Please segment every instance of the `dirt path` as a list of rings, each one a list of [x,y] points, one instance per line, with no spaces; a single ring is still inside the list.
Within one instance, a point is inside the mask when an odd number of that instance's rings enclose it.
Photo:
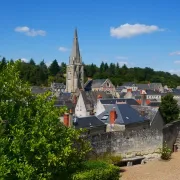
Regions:
[[[121,168],[123,172],[122,175],[121,180],[180,180],[180,152],[178,152],[172,154],[172,158],[170,161],[166,161],[158,160],[151,161],[144,165],[137,165],[130,167]]]

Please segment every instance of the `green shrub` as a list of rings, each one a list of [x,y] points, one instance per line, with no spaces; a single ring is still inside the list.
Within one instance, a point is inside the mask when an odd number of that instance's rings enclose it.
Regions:
[[[111,155],[110,154],[109,158],[112,164],[116,165],[120,163],[122,159],[122,156],[120,155],[115,155],[117,156]]]
[[[168,147],[166,143],[162,146],[164,147],[160,149],[161,157],[161,159],[165,160],[169,160],[171,156],[172,152],[173,151],[169,148]]]
[[[80,171],[74,174],[72,178],[74,180],[119,180],[119,177],[120,171],[119,167],[117,167],[113,165],[100,161],[89,161],[85,163],[83,169]]]
[[[99,169],[103,169],[108,167],[109,165],[109,164],[103,161],[97,161],[91,160],[93,161],[86,161],[86,162],[82,164],[82,168],[80,169],[84,170],[88,170]]]
[[[122,159],[122,156],[120,155],[113,155],[109,153],[104,153],[100,155],[95,159],[97,160],[104,161],[108,163],[116,165],[120,163]]]

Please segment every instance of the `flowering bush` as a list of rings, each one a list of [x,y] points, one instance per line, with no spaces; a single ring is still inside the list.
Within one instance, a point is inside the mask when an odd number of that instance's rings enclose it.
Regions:
[[[161,157],[161,159],[166,160],[170,159],[172,152],[173,151],[169,148],[168,147],[166,143],[164,143],[163,148],[160,149]]]

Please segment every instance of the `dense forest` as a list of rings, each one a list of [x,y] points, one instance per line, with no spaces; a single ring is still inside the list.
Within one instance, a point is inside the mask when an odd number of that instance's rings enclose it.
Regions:
[[[89,76],[90,77],[94,79],[101,79],[108,78],[112,81],[115,86],[120,85],[125,82],[146,83],[151,82],[159,82],[170,87],[175,87],[179,85],[180,85],[180,77],[176,75],[171,75],[170,73],[161,71],[155,71],[152,69],[148,67],[144,68],[135,67],[133,68],[129,68],[125,65],[121,66],[121,67],[117,64],[111,63],[109,64],[102,62],[99,68],[95,64],[85,65],[84,66],[85,82]],[[32,85],[36,85],[49,86],[51,82],[61,82],[65,83],[66,64],[63,61],[60,65],[57,60],[52,61],[52,63],[47,67],[43,59],[39,64],[35,64],[35,60],[31,59],[30,58],[29,62],[25,62],[21,61],[19,64],[20,78],[25,81],[27,81]],[[3,57],[0,62],[0,72],[3,67],[5,67],[7,62],[14,63],[13,59],[9,60],[8,60],[4,57]]]

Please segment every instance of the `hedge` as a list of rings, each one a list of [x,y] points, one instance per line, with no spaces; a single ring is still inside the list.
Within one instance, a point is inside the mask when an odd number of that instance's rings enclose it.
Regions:
[[[81,171],[78,172],[74,174],[72,179],[75,180],[119,180],[119,177],[120,171],[119,167],[115,166],[111,164],[108,164],[104,162],[98,161],[89,161],[85,163]]]

